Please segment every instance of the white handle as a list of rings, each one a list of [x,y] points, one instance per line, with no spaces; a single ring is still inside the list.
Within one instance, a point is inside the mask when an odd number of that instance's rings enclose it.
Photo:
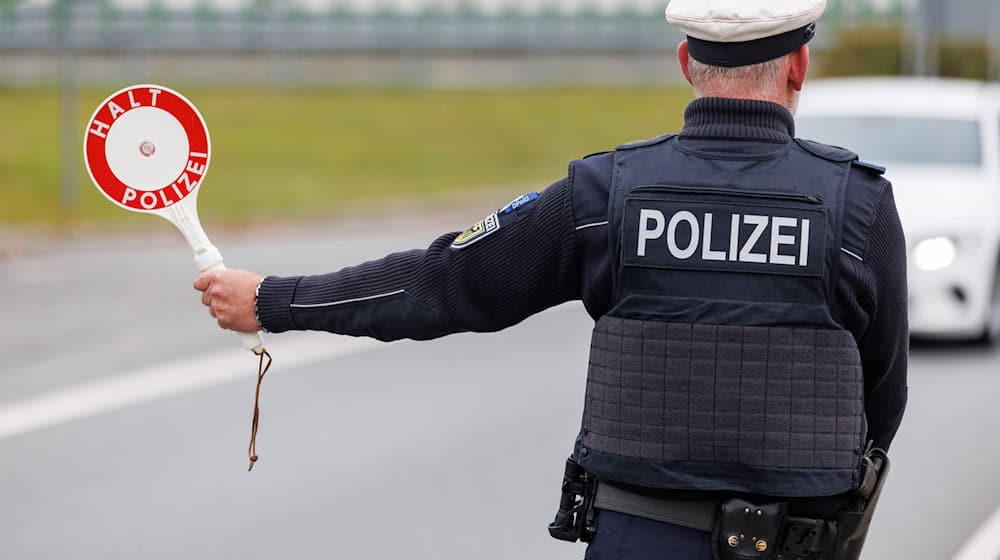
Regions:
[[[252,352],[256,355],[261,355],[265,350],[264,343],[260,332],[256,333],[238,333],[241,342],[244,348]],[[219,254],[220,260],[215,264],[202,271],[203,272],[225,270],[226,267]]]
[[[181,231],[194,253],[196,267],[203,273],[226,269],[223,258],[219,250],[210,242],[199,221],[196,208],[196,192],[195,196],[189,197],[163,211],[160,215],[172,223]],[[261,355],[265,350],[261,334],[257,333],[239,333],[240,339],[245,348],[257,355]]]

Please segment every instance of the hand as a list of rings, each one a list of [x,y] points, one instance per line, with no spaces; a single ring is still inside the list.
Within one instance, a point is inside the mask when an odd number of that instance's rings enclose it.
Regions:
[[[212,316],[216,318],[221,328],[243,333],[255,333],[261,330],[256,318],[255,309],[256,289],[262,280],[261,276],[253,272],[238,270],[222,270],[204,273],[194,281],[194,288],[202,293],[202,303],[208,307]]]

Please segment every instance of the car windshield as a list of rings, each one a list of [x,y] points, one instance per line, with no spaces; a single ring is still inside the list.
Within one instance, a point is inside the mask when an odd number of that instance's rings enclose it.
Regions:
[[[980,166],[982,158],[980,142],[979,123],[973,120],[957,120],[926,118],[845,115],[841,116],[805,116],[796,119],[796,132],[799,137],[843,147],[858,153],[863,160],[875,162],[903,162],[925,164],[940,164],[970,166]]]

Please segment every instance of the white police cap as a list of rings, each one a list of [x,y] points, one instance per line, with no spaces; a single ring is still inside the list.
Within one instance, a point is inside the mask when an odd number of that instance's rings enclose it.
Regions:
[[[815,33],[815,23],[825,11],[827,0],[671,0],[666,11],[667,21],[687,35],[691,58],[707,64],[730,67],[761,63],[795,51],[811,40]]]

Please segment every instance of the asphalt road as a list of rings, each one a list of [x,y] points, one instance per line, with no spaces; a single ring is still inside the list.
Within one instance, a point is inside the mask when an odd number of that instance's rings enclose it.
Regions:
[[[0,414],[44,396],[129,378],[154,366],[187,377],[217,374],[220,361],[202,358],[225,350],[226,366],[246,373],[96,413],[0,437],[0,559],[212,558],[291,558],[580,559],[584,548],[549,540],[545,528],[555,510],[564,459],[571,448],[581,410],[590,322],[579,305],[564,305],[497,335],[460,335],[433,342],[350,347],[352,340],[321,334],[270,337],[276,364],[265,383],[259,464],[252,474],[245,469],[255,363],[238,352],[236,338],[217,330],[189,286],[195,274],[184,244],[163,225],[155,238],[126,241],[101,239],[62,245],[52,251],[0,260]],[[912,357],[909,412],[892,454],[895,464],[865,559],[940,560],[950,558],[1000,503],[1000,406],[1000,353],[971,347],[915,347]],[[270,273],[320,272],[428,243],[437,232],[463,227],[458,221],[435,228],[279,232],[216,239],[231,264]],[[316,359],[296,361],[293,354],[303,347],[316,349]]]

